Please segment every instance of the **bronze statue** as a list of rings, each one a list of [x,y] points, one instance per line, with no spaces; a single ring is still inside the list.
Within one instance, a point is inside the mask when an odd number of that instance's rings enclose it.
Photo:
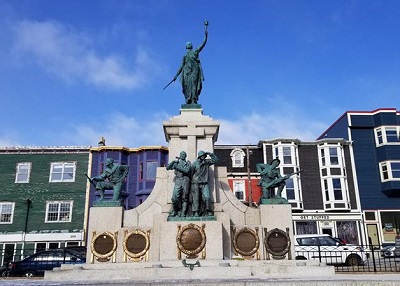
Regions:
[[[113,189],[113,201],[119,201],[121,192],[122,185],[127,175],[129,170],[129,166],[123,165],[115,164],[113,158],[107,158],[105,162],[106,167],[103,173],[90,179],[91,182],[97,182],[95,186],[98,191],[100,195],[100,200],[104,200],[104,191]]]
[[[219,160],[215,154],[209,152],[199,151],[198,154],[198,158],[193,162],[191,170],[192,175],[191,182],[192,208],[193,216],[197,217],[201,215],[204,216],[212,216],[211,201],[211,195],[208,184],[208,176],[209,166],[214,164]],[[210,158],[206,159],[208,155]]]
[[[262,187],[262,199],[269,199],[273,198],[280,199],[282,198],[281,194],[286,184],[286,180],[295,174],[300,173],[300,171],[282,176],[280,173],[278,166],[280,165],[280,160],[277,158],[272,160],[269,164],[258,163],[256,166],[257,170],[260,174],[261,178],[259,181],[258,185]],[[274,189],[278,188],[276,193],[274,196]]]
[[[166,168],[168,170],[174,170],[175,176],[175,184],[172,196],[172,210],[170,214],[171,217],[178,216],[182,217],[186,216],[187,209],[190,184],[190,180],[189,175],[190,175],[191,165],[190,161],[186,161],[187,155],[185,151],[181,151],[179,157],[174,158],[176,159],[169,163]]]
[[[173,79],[164,89],[177,79],[178,76],[181,75],[180,79],[182,86],[182,91],[185,97],[186,104],[197,104],[202,88],[202,81],[204,81],[204,76],[199,56],[200,53],[206,44],[208,36],[208,32],[207,29],[208,25],[208,21],[204,21],[205,29],[205,38],[203,42],[197,49],[193,50],[193,46],[191,42],[187,42],[186,47],[186,53],[183,58],[182,63]]]

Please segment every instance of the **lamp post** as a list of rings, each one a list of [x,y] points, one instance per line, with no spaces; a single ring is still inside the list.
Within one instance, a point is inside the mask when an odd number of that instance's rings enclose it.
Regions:
[[[32,200],[28,198],[28,199],[25,200],[25,203],[27,206],[26,218],[25,223],[23,237],[23,251],[25,248],[25,243],[27,230],[28,226],[29,212],[31,207],[32,201]]]
[[[253,201],[252,192],[251,180],[250,167],[250,154],[253,153],[249,151],[249,147],[247,146],[246,150],[247,162],[247,166],[248,184],[248,188],[249,194],[248,203],[251,208],[252,206]]]

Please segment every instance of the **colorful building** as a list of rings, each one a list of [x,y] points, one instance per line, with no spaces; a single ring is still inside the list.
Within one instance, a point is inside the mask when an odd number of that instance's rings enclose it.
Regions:
[[[393,108],[384,108],[371,111],[347,111],[318,138],[343,138],[352,142],[351,147],[355,165],[355,171],[358,183],[359,193],[363,215],[363,220],[368,238],[375,245],[390,243],[394,243],[396,232],[400,230],[400,112]]]
[[[282,194],[292,206],[292,212],[295,234],[320,233],[326,233],[344,239],[349,243],[360,244],[366,244],[357,187],[353,172],[354,168],[351,152],[351,142],[341,139],[324,139],[313,142],[303,142],[297,139],[261,140],[257,146],[215,146],[215,152],[220,158],[218,165],[227,164],[229,184],[237,196],[248,202],[249,193],[251,189],[253,200],[257,203],[262,191],[258,183],[260,176],[256,169],[256,163],[269,163],[277,157],[281,162],[279,168],[282,175],[295,173],[301,170],[300,174],[295,174],[286,180],[286,185]],[[244,189],[244,194],[238,196],[239,191]]]
[[[88,172],[89,154],[89,147],[2,147],[0,151],[0,237],[1,265],[5,265],[9,261],[31,254],[40,250],[82,245],[85,239],[86,219],[86,212],[85,205],[87,181],[83,173]]]

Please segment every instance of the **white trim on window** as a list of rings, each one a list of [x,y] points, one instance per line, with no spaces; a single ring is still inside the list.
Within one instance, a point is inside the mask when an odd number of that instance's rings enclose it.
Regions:
[[[50,223],[71,222],[72,216],[73,201],[47,201],[46,204],[46,208],[45,221],[46,223]]]
[[[400,126],[381,126],[374,129],[375,140],[376,144],[377,147],[385,145],[393,145],[400,144]]]
[[[15,204],[14,202],[0,202],[0,224],[11,224],[13,223],[13,219]]]
[[[232,162],[232,166],[233,168],[244,167],[244,160],[245,156],[246,156],[244,151],[243,150],[239,148],[236,148],[232,150],[230,154]]]
[[[379,167],[381,180],[382,182],[391,181],[396,181],[400,180],[400,160],[395,161],[395,160],[391,161],[384,161],[379,163]]]
[[[51,165],[50,171],[49,182],[75,182],[76,162],[52,162]]]
[[[246,201],[246,197],[245,180],[233,180],[233,192],[236,198],[241,201]]]
[[[25,162],[21,163],[17,163],[16,168],[16,172],[15,183],[29,183],[31,170],[31,162]]]
[[[286,175],[284,171],[285,168],[289,168],[294,172],[300,169],[298,162],[298,145],[294,142],[283,142],[279,141],[279,142],[273,144],[273,152],[274,158],[278,158],[280,161],[279,169],[282,176]],[[291,204],[293,209],[303,209],[302,195],[301,186],[301,179],[299,174],[294,174],[286,181],[286,185],[287,184],[282,192],[282,196],[288,199],[289,203]]]
[[[345,170],[346,168],[345,163],[343,146],[339,143],[324,143],[318,145],[318,152],[321,180],[321,185],[323,193],[324,207],[325,210],[348,210],[351,208],[350,203],[347,179]]]

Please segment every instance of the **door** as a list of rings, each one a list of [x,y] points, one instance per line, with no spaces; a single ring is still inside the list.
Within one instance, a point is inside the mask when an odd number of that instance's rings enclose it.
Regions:
[[[1,261],[1,266],[6,267],[8,267],[9,262],[13,261],[15,248],[15,244],[4,244],[4,252],[3,261]]]
[[[369,244],[372,244],[375,250],[380,248],[380,242],[378,234],[378,229],[376,224],[367,224],[367,232]]]

